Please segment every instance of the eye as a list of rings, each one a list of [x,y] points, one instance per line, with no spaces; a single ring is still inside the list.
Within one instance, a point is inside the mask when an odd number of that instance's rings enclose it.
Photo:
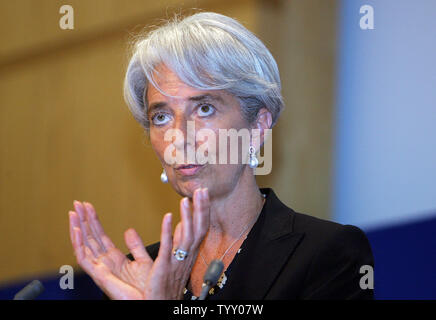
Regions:
[[[166,124],[170,119],[170,118],[167,114],[163,113],[157,113],[156,115],[152,116],[152,121],[154,125],[158,125],[157,126]]]
[[[197,110],[197,114],[201,117],[206,117],[211,115],[214,114],[215,110],[215,109],[212,105],[208,104],[202,104]]]

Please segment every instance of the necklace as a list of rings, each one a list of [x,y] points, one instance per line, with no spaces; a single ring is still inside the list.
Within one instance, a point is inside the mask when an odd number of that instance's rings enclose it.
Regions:
[[[262,210],[255,216],[255,217],[251,222],[251,223],[246,226],[242,231],[239,236],[235,239],[225,251],[223,255],[221,256],[219,260],[223,261],[223,259],[236,242],[240,240],[240,239],[250,226],[256,221]],[[206,261],[203,255],[200,250],[200,255],[202,259],[206,266],[210,266],[209,265]],[[262,209],[265,202],[265,199],[264,199],[262,207]],[[262,194],[262,195],[264,198],[267,196]],[[248,235],[244,238],[244,240],[246,239]]]

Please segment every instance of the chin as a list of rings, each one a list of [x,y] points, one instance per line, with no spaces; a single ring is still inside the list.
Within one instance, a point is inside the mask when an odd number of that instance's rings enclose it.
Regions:
[[[199,188],[203,188],[207,187],[207,184],[206,184],[199,179],[188,179],[190,180],[180,181],[180,180],[175,182],[175,187],[173,184],[173,186],[177,193],[183,197],[187,197],[192,198],[195,190]]]

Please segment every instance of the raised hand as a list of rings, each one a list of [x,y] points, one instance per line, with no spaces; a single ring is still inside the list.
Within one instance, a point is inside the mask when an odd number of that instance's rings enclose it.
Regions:
[[[182,299],[183,291],[198,253],[198,249],[208,230],[210,217],[208,189],[196,189],[193,196],[193,211],[187,198],[183,198],[180,203],[181,221],[176,227],[173,241],[172,236],[172,217],[171,212],[165,215],[162,222],[160,247],[158,256],[154,262],[145,249],[141,239],[134,229],[128,229],[125,233],[125,243],[136,261],[130,261],[113,243],[105,233],[99,221],[94,207],[89,203],[74,202],[75,211],[69,211],[70,223],[70,236],[78,263],[102,290],[112,299]],[[172,253],[176,247],[188,252],[186,259],[182,261],[176,260]]]

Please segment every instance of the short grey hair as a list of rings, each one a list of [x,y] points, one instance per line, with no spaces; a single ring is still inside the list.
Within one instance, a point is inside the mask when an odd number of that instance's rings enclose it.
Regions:
[[[124,83],[124,98],[135,119],[148,130],[149,126],[147,115],[146,91],[148,82],[164,94],[155,81],[154,76],[157,68],[161,63],[177,74],[180,79],[189,86],[202,90],[224,90],[232,94],[239,99],[243,114],[250,124],[255,120],[260,109],[264,107],[268,109],[272,115],[272,125],[275,124],[284,106],[281,90],[279,71],[275,60],[267,48],[255,35],[234,19],[220,14],[209,12],[201,12],[181,19],[177,16],[149,32],[134,44],[132,56],[128,65]]]

